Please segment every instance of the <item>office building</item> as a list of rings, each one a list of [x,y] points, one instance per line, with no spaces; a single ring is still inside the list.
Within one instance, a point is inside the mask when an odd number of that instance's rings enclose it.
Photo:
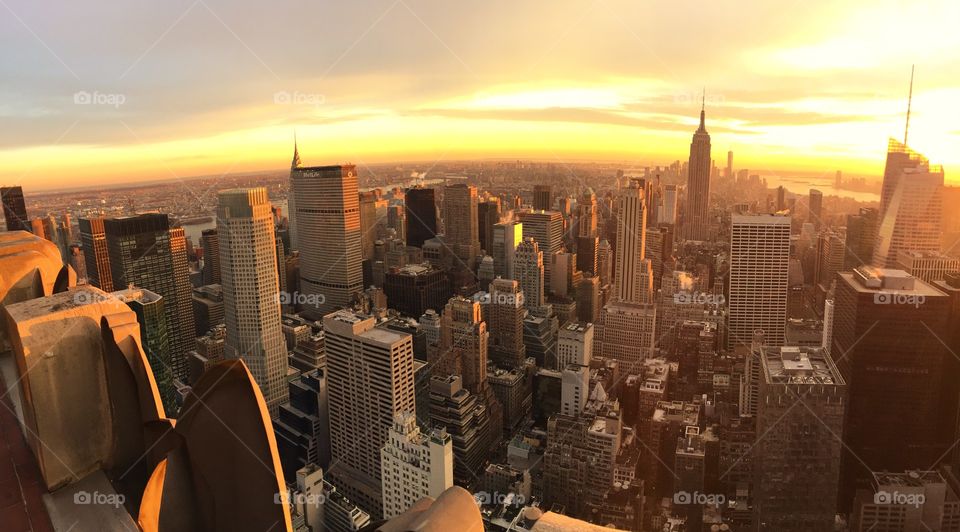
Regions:
[[[515,279],[514,263],[516,247],[522,242],[523,238],[522,234],[523,228],[521,223],[517,221],[509,221],[495,224],[493,228],[493,233],[492,256],[494,260],[495,275],[501,277]]]
[[[551,277],[552,255],[560,250],[563,245],[563,232],[564,222],[562,214],[556,211],[548,211],[525,211],[520,213],[519,217],[522,224],[522,235],[524,239],[533,238],[538,245],[539,249],[543,254],[544,276],[544,286],[551,287]],[[528,294],[528,301],[531,296]]]
[[[494,227],[500,220],[500,201],[495,198],[484,201],[478,203],[477,207],[479,230],[479,241],[481,250],[487,255],[493,256],[493,233]]]
[[[544,211],[551,210],[553,206],[552,188],[551,185],[535,185],[533,193],[533,206],[534,210],[540,210]]]
[[[808,206],[808,215],[807,222],[813,225],[816,230],[819,231],[823,224],[823,193],[815,189],[809,189]]]
[[[113,292],[113,284],[109,253],[105,231],[103,218],[78,218],[79,226],[87,279],[88,283],[107,292]]]
[[[524,302],[527,309],[534,309],[542,307],[545,302],[544,288],[545,284],[544,263],[544,256],[537,241],[530,237],[524,237],[523,241],[516,247],[514,259],[514,277],[518,282],[524,295]]]
[[[437,208],[434,189],[417,187],[406,190],[405,195],[406,242],[408,246],[422,247],[426,241],[436,237],[437,233]]]
[[[923,281],[929,283],[942,280],[950,273],[960,272],[960,259],[938,252],[930,251],[902,250],[897,255],[898,268]]]
[[[617,226],[617,248],[615,270],[616,295],[619,301],[630,303],[648,302],[653,288],[653,278],[643,266],[645,256],[646,214],[644,191],[639,180],[631,180],[630,187],[623,191],[620,196]]]
[[[218,232],[226,330],[225,357],[229,359],[243,359],[260,388],[271,415],[276,417],[280,406],[288,400],[287,377],[287,350],[281,327],[281,313],[274,241],[273,220],[266,189],[260,188],[222,190],[218,196]],[[309,227],[301,224],[302,236],[309,235]]]
[[[310,317],[317,319],[334,310],[348,306],[354,295],[363,289],[361,230],[357,174],[354,165],[340,166],[296,167],[290,171],[290,218],[296,222],[296,241],[300,254],[300,296],[304,299],[303,309]]]
[[[767,215],[733,215],[730,254],[728,317],[728,348],[750,343],[756,330],[763,330],[768,346],[778,346],[783,344],[787,307],[791,220],[789,216]]]
[[[195,348],[195,329],[185,245],[182,228],[170,229],[167,214],[143,214],[136,216],[104,220],[104,232],[106,237],[113,287],[125,287],[131,284],[154,292],[163,298],[167,322],[167,332],[170,338],[170,359],[174,378],[186,383],[188,376],[186,353]]]
[[[452,249],[457,258],[458,265],[472,270],[480,253],[478,207],[479,202],[476,186],[461,184],[448,185],[444,189],[443,207],[445,243]]]
[[[572,364],[583,366],[589,366],[593,354],[594,336],[594,327],[592,323],[577,322],[568,324],[560,328],[557,347],[558,368],[565,368]]]
[[[383,509],[381,478],[381,449],[388,440],[393,418],[405,412],[416,412],[412,336],[376,326],[376,319],[342,309],[324,317],[323,322],[327,356],[329,414],[330,422],[331,456],[335,463],[330,472],[333,484],[362,508],[378,519]]]
[[[856,488],[862,488],[870,481],[870,471],[900,471],[916,468],[925,468],[939,459],[954,441],[954,424],[942,421],[956,419],[957,395],[950,390],[959,377],[943,339],[951,338],[949,326],[949,297],[932,286],[900,270],[862,268],[838,274],[834,303],[832,358],[837,360],[849,389],[848,420],[844,436],[847,450],[844,454],[842,500],[848,505]]]
[[[431,309],[437,311],[441,310],[452,294],[449,278],[443,271],[434,267],[429,263],[411,264],[397,268],[392,268],[385,274],[383,286],[383,290],[387,298],[388,308],[394,309],[407,316],[416,317]]]
[[[204,285],[221,284],[220,254],[218,234],[216,229],[207,229],[202,231],[200,241],[202,251],[203,265],[202,275]]]
[[[18,186],[13,186],[9,187],[0,187],[0,202],[2,202],[3,212],[7,231],[15,231],[19,230],[30,231],[29,219],[27,215],[24,197],[22,187]]]
[[[485,310],[485,314],[489,331],[489,356],[500,368],[511,369],[522,365],[527,356],[523,339],[523,326],[526,309],[525,310],[524,294],[517,281],[502,278],[493,280],[490,285],[489,300]]]
[[[832,529],[837,512],[837,496],[840,474],[840,460],[843,444],[839,436],[843,433],[847,386],[832,358],[819,348],[769,347],[758,350],[760,366],[757,424],[758,439],[752,460],[758,465],[754,482],[754,507],[758,529],[801,532]]]

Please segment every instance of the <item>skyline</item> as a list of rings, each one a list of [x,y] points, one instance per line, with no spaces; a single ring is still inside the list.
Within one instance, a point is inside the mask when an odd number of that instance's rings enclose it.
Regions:
[[[734,150],[737,166],[762,173],[808,172],[880,178],[887,138],[903,138],[910,65],[917,63],[909,144],[944,165],[948,184],[960,168],[960,108],[952,104],[960,98],[960,37],[949,31],[960,7],[944,1],[915,6],[896,1],[839,6],[815,5],[798,10],[752,2],[738,10],[710,4],[687,13],[611,0],[554,3],[546,13],[532,2],[437,7],[411,0],[325,5],[222,3],[202,0],[165,3],[147,10],[108,5],[63,6],[62,17],[50,18],[44,8],[19,0],[1,6],[12,15],[0,22],[6,79],[0,112],[8,126],[1,132],[0,183],[23,183],[28,192],[56,189],[68,172],[73,183],[92,186],[283,169],[295,129],[307,164],[377,164],[387,162],[517,158],[550,161],[634,161],[638,164],[664,164],[685,158],[690,133],[697,125],[701,91],[706,86],[706,118],[719,167],[727,150]],[[124,26],[97,27],[102,20],[123,20]]]

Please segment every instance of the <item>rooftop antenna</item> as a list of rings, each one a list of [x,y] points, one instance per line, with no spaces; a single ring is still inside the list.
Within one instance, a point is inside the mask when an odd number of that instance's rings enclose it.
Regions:
[[[912,101],[912,93],[914,77],[914,73],[915,65],[911,65],[911,71],[910,86],[908,100],[908,107],[906,117],[906,121],[904,139],[904,144],[906,147],[907,142],[909,127],[911,109]]]

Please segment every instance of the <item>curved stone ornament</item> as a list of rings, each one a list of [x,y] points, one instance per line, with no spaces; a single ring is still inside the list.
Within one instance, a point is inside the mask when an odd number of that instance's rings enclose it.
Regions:
[[[211,367],[201,377],[186,400],[174,430],[181,437],[181,446],[170,452],[153,473],[144,492],[138,520],[144,531],[203,530],[227,531],[240,530],[284,531],[292,528],[289,510],[285,504],[278,503],[278,494],[286,490],[275,441],[266,404],[246,365],[240,360],[228,360]]]

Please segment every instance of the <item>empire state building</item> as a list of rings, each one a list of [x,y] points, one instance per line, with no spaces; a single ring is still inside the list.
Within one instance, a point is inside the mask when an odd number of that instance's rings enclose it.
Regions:
[[[700,124],[692,139],[688,166],[687,199],[686,211],[684,219],[684,238],[691,240],[707,240],[709,236],[709,212],[710,190],[711,150],[710,137],[705,127],[705,114],[703,106],[700,115]]]

